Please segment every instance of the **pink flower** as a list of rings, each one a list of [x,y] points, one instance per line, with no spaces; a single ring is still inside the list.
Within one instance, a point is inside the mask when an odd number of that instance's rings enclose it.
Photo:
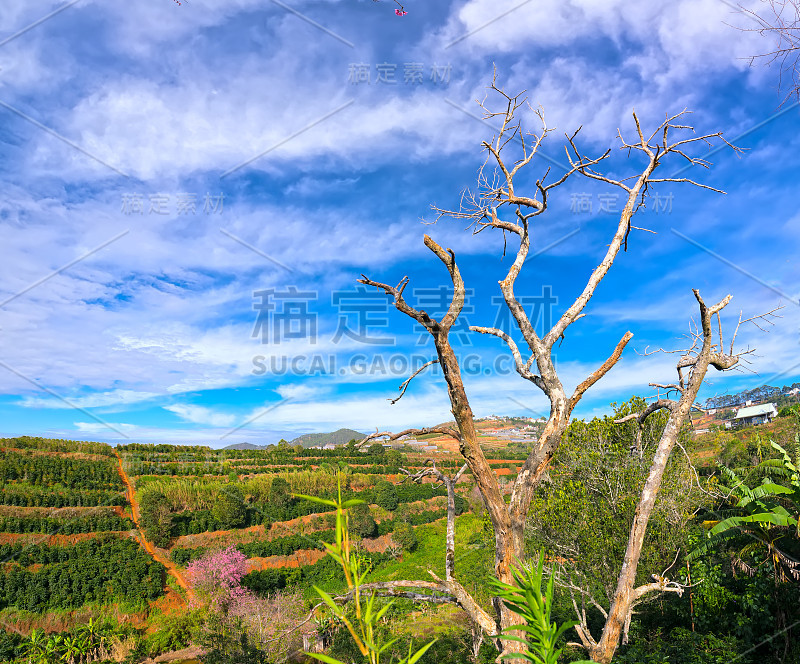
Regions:
[[[403,16],[407,15],[408,12],[399,9],[395,9],[395,12],[397,16]]]
[[[210,600],[212,605],[218,608],[227,605],[238,598],[248,595],[248,591],[240,586],[241,581],[247,571],[247,558],[232,545],[223,551],[211,552],[190,564],[187,568],[187,575],[193,587]]]

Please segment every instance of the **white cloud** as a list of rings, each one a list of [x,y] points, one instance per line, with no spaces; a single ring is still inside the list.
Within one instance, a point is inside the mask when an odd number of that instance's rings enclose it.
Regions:
[[[68,404],[55,398],[27,396],[20,400],[19,405],[28,408],[58,408],[62,409],[75,407],[84,408],[93,408],[118,409],[128,405],[142,402],[162,396],[161,393],[120,389],[109,391],[99,392],[86,396],[71,397]]]
[[[305,401],[313,396],[317,396],[322,390],[318,387],[312,385],[299,383],[287,384],[279,385],[275,391],[284,399],[288,399],[300,401]]]
[[[200,406],[184,404],[174,404],[167,406],[163,406],[164,409],[174,413],[184,420],[194,423],[211,425],[216,427],[231,426],[236,422],[236,416],[219,412],[212,409]]]
[[[103,437],[115,439],[119,438],[119,432],[126,435],[131,434],[137,431],[137,426],[129,423],[116,422],[112,423],[104,424],[97,422],[73,422],[79,433]]]

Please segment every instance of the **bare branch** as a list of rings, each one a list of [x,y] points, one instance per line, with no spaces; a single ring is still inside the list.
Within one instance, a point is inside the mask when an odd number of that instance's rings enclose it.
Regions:
[[[492,328],[476,326],[470,326],[470,330],[485,334],[496,336],[504,340],[509,347],[515,362],[516,371],[524,378],[534,383],[538,387],[543,390],[545,389],[544,384],[539,376],[530,372],[530,368],[536,356],[532,356],[527,363],[523,364],[520,352],[514,340],[505,332],[496,328]]]
[[[781,103],[781,107],[792,96],[800,97],[800,3],[796,0],[765,0],[772,12],[772,16],[768,19],[763,17],[753,10],[738,5],[741,12],[758,23],[760,27],[756,28],[735,28],[745,32],[756,32],[763,36],[773,37],[775,44],[774,48],[764,53],[749,57],[751,66],[758,60],[764,59],[768,66],[779,60],[779,90],[783,87],[784,77],[788,75],[790,79],[789,91]],[[790,14],[789,18],[784,17],[784,12],[788,10]],[[793,9],[795,17],[790,17]]]
[[[397,403],[401,399],[405,393],[412,379],[422,372],[426,368],[434,364],[438,364],[440,360],[436,359],[428,362],[421,367],[416,371],[405,381],[401,384],[399,388],[400,392],[399,396],[394,399],[387,399],[393,404]]]
[[[397,440],[408,435],[414,435],[416,436],[437,433],[448,436],[460,441],[461,437],[458,431],[449,427],[443,426],[429,427],[407,429],[400,432],[394,433],[386,431],[384,432],[376,432],[368,435],[357,444],[358,447],[372,440],[379,438],[386,438],[390,441]]]
[[[573,408],[587,390],[604,376],[618,361],[626,345],[634,336],[629,330],[617,344],[613,353],[600,367],[581,383],[577,386],[570,400],[570,407]]]

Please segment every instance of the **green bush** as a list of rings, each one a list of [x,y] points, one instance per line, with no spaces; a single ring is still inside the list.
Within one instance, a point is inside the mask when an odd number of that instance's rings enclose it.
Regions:
[[[613,664],[728,664],[733,661],[744,662],[750,661],[740,655],[736,638],[728,636],[719,637],[712,634],[702,634],[683,628],[675,628],[667,634],[656,633],[652,639],[636,638],[631,645],[622,648],[614,658]]]
[[[45,554],[43,546],[34,553],[38,558],[52,560],[56,557],[60,562],[43,563],[37,570],[14,561],[0,573],[0,610],[11,607],[36,613],[56,609],[74,609],[91,602],[109,603],[117,601],[127,601],[140,606],[163,595],[164,566],[153,560],[137,542],[130,538],[109,538],[97,541],[91,540],[67,547],[53,547],[57,551]],[[33,551],[22,553],[21,562],[29,562],[26,556]]]
[[[203,618],[198,610],[185,613],[176,615],[162,616],[154,621],[158,630],[145,639],[145,650],[150,657],[155,657],[165,652],[180,650],[187,647],[199,638]]]
[[[212,511],[212,516],[219,523],[221,528],[226,530],[240,527],[245,524],[246,508],[244,501],[244,497],[240,488],[234,485],[229,484],[224,486],[222,490],[218,495]]]
[[[392,534],[392,539],[403,548],[404,551],[412,552],[417,546],[419,542],[413,527],[407,522],[401,522],[396,525],[394,532]]]
[[[388,482],[381,482],[376,489],[375,494],[375,504],[389,511],[393,511],[396,510],[399,504],[399,500],[397,491],[394,485]]]
[[[364,503],[353,506],[350,510],[349,521],[349,531],[352,536],[360,538],[368,537],[366,538],[375,537],[378,533],[378,527],[370,512],[368,505]]]

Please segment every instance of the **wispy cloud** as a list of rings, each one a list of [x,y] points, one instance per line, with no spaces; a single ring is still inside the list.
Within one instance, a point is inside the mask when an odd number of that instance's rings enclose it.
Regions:
[[[237,420],[234,415],[213,411],[212,409],[200,406],[181,404],[172,404],[174,405],[164,406],[164,409],[176,414],[182,419],[189,422],[208,425],[216,427],[230,426]]]

